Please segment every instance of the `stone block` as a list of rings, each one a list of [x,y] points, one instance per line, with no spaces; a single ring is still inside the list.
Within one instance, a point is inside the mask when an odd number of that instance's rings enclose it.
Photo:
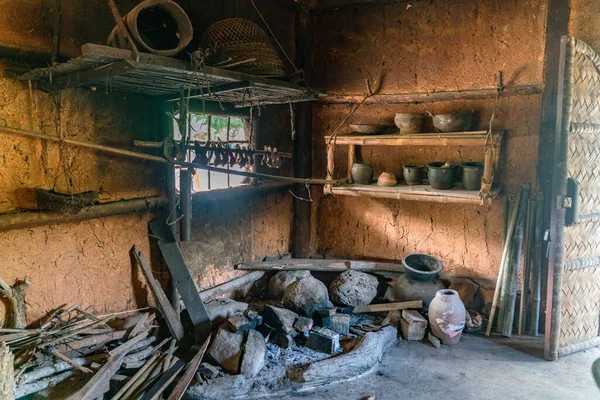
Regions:
[[[282,308],[274,307],[269,305],[265,305],[263,312],[263,319],[264,323],[269,325],[275,329],[293,337],[294,337],[298,334],[294,328],[294,324],[298,316],[295,312]]]
[[[307,347],[317,351],[329,354],[333,354],[337,352],[339,348],[339,334],[331,330],[324,328],[316,327],[309,333],[309,337],[305,347]]]
[[[311,330],[313,326],[314,323],[312,319],[307,317],[298,317],[295,322],[294,325],[294,329],[299,332],[307,332]]]

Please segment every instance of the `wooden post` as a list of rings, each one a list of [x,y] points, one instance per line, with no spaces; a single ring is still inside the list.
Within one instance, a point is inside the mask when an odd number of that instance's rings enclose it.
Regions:
[[[538,192],[536,203],[534,244],[533,251],[532,286],[530,318],[529,321],[528,330],[531,335],[536,336],[538,332],[540,313],[541,292],[542,242],[543,225],[542,227],[544,211],[544,197],[543,192]]]
[[[519,317],[518,330],[519,335],[523,335],[527,321],[528,308],[529,300],[531,267],[533,238],[536,208],[536,200],[530,198],[528,200],[527,219],[526,217],[524,258],[523,279],[521,289],[521,296]]]
[[[295,128],[296,132],[296,139],[294,143],[294,171],[296,177],[309,178],[312,174],[312,106],[310,101],[296,104]],[[301,10],[295,14],[296,64],[298,68],[303,69],[305,83],[312,85],[312,17],[309,12],[308,5],[303,3]],[[311,217],[312,203],[294,197],[293,201],[294,219],[292,243],[292,253],[294,257],[304,258],[310,256],[311,228]],[[304,184],[298,184],[295,191],[299,193],[307,190]]]

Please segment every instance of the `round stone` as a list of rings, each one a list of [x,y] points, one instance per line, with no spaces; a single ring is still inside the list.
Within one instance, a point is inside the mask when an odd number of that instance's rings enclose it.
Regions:
[[[333,302],[339,305],[350,306],[361,306],[370,304],[377,294],[378,282],[377,278],[369,274],[357,271],[348,270],[342,273],[335,279],[331,282],[329,289],[329,294]]]
[[[283,298],[283,303],[285,307],[297,313],[302,316],[311,317],[315,310],[327,308],[329,300],[327,288],[324,283],[310,275],[290,284],[286,289]]]

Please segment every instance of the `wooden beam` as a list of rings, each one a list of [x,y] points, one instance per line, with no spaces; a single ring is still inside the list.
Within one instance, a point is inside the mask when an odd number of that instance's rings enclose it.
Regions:
[[[317,14],[320,13],[328,12],[340,10],[348,8],[360,7],[373,6],[381,6],[397,4],[404,4],[409,2],[405,0],[339,0],[320,0],[317,5],[310,11]]]
[[[196,99],[209,98],[216,94],[221,94],[229,92],[247,88],[253,85],[248,81],[239,81],[241,82],[236,82],[215,86],[209,89],[208,87],[204,88],[205,93],[187,96],[184,98],[191,99]],[[180,100],[179,96],[171,98],[167,101],[171,102]]]
[[[321,260],[317,259],[286,259],[284,260],[268,261],[260,262],[242,263],[235,265],[234,268],[244,270],[276,271],[287,270],[303,270],[327,272],[341,272],[351,270],[376,273],[389,274],[397,276],[404,272],[404,267],[399,263],[395,263],[372,261],[345,260],[341,259],[336,260],[326,259]]]
[[[243,276],[206,290],[200,292],[200,296],[203,302],[207,302],[208,301],[216,298],[224,294],[229,293],[254,282],[261,278],[265,272],[263,271],[256,271],[247,274]]]
[[[425,92],[398,94],[382,94],[372,96],[365,100],[363,104],[395,104],[416,103],[445,101],[468,100],[475,100],[495,98],[496,94],[496,88],[483,88],[481,89],[474,89],[454,91]],[[364,94],[328,94],[321,97],[319,102],[325,104],[357,104],[363,101]],[[536,85],[522,85],[518,86],[508,86],[503,89],[500,97],[521,96],[541,94],[542,90],[540,86]]]

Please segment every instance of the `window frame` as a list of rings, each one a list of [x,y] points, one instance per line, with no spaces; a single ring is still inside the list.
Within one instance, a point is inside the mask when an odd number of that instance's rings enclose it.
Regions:
[[[252,131],[254,131],[253,122],[251,116],[245,113],[235,112],[212,112],[216,110],[207,108],[204,110],[188,110],[188,115],[203,115],[207,116],[207,140],[209,144],[212,140],[211,123],[213,117],[223,118],[227,118],[227,122],[226,139],[224,143],[231,144],[239,144],[244,145],[250,149],[254,148],[254,143]],[[252,186],[252,183],[242,183],[231,187],[231,179],[230,166],[226,165],[227,172],[220,172],[207,170],[207,189],[195,190],[192,182],[192,196],[217,191],[226,191],[243,187]],[[238,118],[244,123],[244,136],[248,139],[242,140],[236,140],[232,141],[230,138],[231,118]],[[227,186],[225,187],[212,188],[213,174],[226,174]],[[172,136],[174,139],[177,131],[181,141],[181,133],[176,130],[176,123],[172,123]],[[187,149],[186,158],[190,161],[193,157],[193,149]],[[179,179],[176,173],[174,177],[176,185],[176,189],[179,193]],[[255,165],[252,165],[250,172],[255,170]],[[175,172],[179,168],[175,168]]]

